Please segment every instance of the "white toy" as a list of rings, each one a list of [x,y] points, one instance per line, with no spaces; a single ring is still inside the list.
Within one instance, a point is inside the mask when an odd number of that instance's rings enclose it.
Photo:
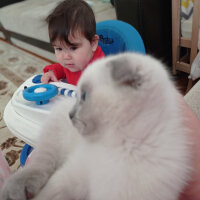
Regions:
[[[7,126],[12,133],[30,145],[34,147],[40,131],[39,132],[40,128],[49,114],[55,103],[62,98],[64,98],[68,101],[70,106],[75,102],[76,94],[76,86],[70,85],[66,83],[62,82],[52,82],[49,84],[41,84],[40,79],[42,75],[37,75],[32,77],[27,80],[17,89],[12,98],[7,105],[4,111],[4,120]]]

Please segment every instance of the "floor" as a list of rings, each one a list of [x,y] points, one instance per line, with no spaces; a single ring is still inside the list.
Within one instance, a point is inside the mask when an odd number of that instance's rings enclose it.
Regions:
[[[188,74],[183,72],[178,72],[177,75],[173,76],[175,75],[172,75],[173,79],[174,79],[177,86],[177,87],[182,94],[185,95],[188,91],[187,92],[188,80]],[[194,86],[199,79],[197,81],[196,79],[193,83],[193,87]]]

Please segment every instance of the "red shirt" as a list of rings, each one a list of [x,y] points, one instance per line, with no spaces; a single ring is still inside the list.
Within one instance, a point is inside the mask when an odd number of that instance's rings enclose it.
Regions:
[[[82,73],[82,71],[72,72],[68,69],[64,67],[58,63],[54,64],[52,64],[44,67],[43,72],[45,73],[49,71],[49,70],[53,71],[58,80],[67,78],[67,83],[70,84],[77,85],[77,83]],[[89,64],[100,58],[104,57],[105,55],[102,50],[101,47],[98,46],[92,58],[89,63]]]

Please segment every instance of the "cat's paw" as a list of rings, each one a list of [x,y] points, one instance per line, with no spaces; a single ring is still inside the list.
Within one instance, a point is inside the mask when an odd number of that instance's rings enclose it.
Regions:
[[[10,177],[8,179],[3,185],[0,195],[0,199],[3,200],[27,200],[32,198],[37,195],[48,180],[49,176],[48,174],[43,171],[36,169],[28,169],[26,170],[22,170],[18,172]]]

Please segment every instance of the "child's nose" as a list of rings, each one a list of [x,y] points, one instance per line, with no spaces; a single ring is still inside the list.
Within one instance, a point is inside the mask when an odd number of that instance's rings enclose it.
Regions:
[[[71,53],[68,51],[64,51],[63,54],[64,59],[70,59],[71,57]]]

